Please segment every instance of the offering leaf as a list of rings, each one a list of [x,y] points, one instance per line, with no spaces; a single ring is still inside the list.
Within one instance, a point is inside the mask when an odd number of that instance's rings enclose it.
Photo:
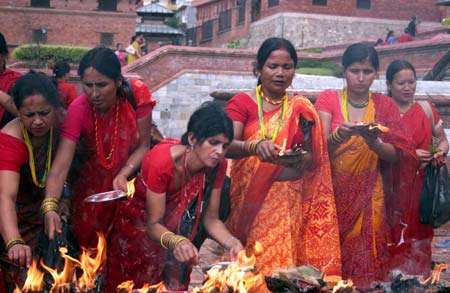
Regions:
[[[428,148],[429,152],[432,154],[434,154],[441,151],[441,150],[432,144],[430,144]]]

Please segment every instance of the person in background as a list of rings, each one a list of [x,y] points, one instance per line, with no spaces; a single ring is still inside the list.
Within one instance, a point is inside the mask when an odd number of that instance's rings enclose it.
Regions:
[[[74,85],[67,82],[70,77],[70,67],[69,63],[63,60],[57,60],[53,68],[53,76],[57,81],[57,86],[59,94],[60,103],[66,110],[69,106],[78,95],[77,91]]]
[[[142,53],[138,37],[139,36],[135,35],[131,38],[130,45],[132,46],[134,50],[134,54],[130,53],[128,55],[127,64],[131,64],[132,63],[138,59],[142,57]]]
[[[226,110],[233,122],[234,138],[227,156],[232,158],[230,195],[231,213],[227,224],[231,232],[244,244],[247,251],[250,252],[257,240],[262,246],[265,252],[258,256],[256,266],[263,275],[270,276],[275,269],[285,269],[308,264],[324,270],[326,275],[341,275],[341,262],[337,221],[326,142],[323,136],[323,129],[316,111],[308,99],[299,95],[289,95],[286,90],[292,84],[298,59],[295,48],[289,40],[282,38],[269,38],[262,43],[257,54],[257,60],[254,72],[258,79],[258,85],[254,91],[247,93],[238,93],[227,103]],[[293,162],[283,161],[279,155],[281,151],[290,151],[300,145],[306,152],[300,160]],[[260,292],[269,292],[264,286],[256,290]]]
[[[122,66],[128,65],[127,64],[127,58],[128,54],[124,51],[122,43],[117,43],[116,45],[116,49],[115,53],[118,58],[121,65]]]
[[[394,31],[393,30],[389,30],[385,39],[385,45],[391,45],[395,43]]]
[[[444,158],[449,150],[449,144],[443,128],[442,121],[436,109],[430,101],[415,101],[414,97],[416,89],[416,71],[412,64],[403,60],[395,60],[388,67],[386,71],[386,83],[389,95],[399,108],[403,124],[412,135],[416,156],[402,155],[398,165],[398,175],[395,182],[396,192],[394,192],[395,197],[391,198],[392,204],[387,205],[390,217],[389,221],[393,227],[393,243],[390,250],[390,260],[392,264],[392,269],[400,269],[404,274],[429,276],[432,252],[431,247],[434,230],[432,226],[420,223],[420,198],[426,165],[432,163],[438,166],[444,164]],[[433,144],[432,137],[437,137],[439,142],[436,146],[439,150],[435,153],[430,153],[429,146]]]
[[[405,28],[403,33],[402,33],[398,39],[398,43],[402,43],[414,41],[414,39],[409,33],[409,29],[407,28]]]
[[[187,290],[192,266],[197,263],[199,258],[198,245],[195,241],[200,223],[204,226],[209,236],[225,247],[229,252],[232,259],[243,249],[241,242],[229,232],[225,225],[219,218],[219,210],[221,198],[221,192],[227,167],[227,163],[224,157],[233,138],[233,127],[231,121],[224,111],[212,102],[206,102],[191,115],[186,132],[180,140],[167,138],[154,147],[145,157],[142,168],[143,177],[147,187],[147,229],[151,239],[155,242],[149,250],[153,255],[149,268],[154,272],[150,283],[156,284],[163,280],[166,287],[172,290]],[[192,215],[190,229],[185,229],[185,215]]]
[[[113,50],[100,46],[87,52],[80,61],[78,73],[81,78],[84,93],[70,105],[61,130],[61,139],[55,159],[50,170],[46,186],[46,200],[59,200],[77,147],[81,147],[81,158],[72,183],[73,196],[71,197],[73,230],[81,247],[96,248],[98,240],[96,231],[102,232],[106,237],[108,249],[108,260],[104,277],[107,288],[116,281],[112,278],[108,278],[108,273],[119,269],[115,262],[127,262],[127,257],[116,251],[112,240],[119,231],[114,224],[129,220],[133,216],[121,211],[126,207],[145,211],[145,188],[140,180],[136,180],[136,195],[127,201],[113,201],[101,203],[91,203],[83,201],[86,197],[98,193],[114,190],[128,191],[127,181],[132,178],[140,167],[142,161],[149,148],[153,108],[155,103],[147,86],[139,79],[130,79],[134,102],[124,93],[122,85],[125,82],[121,73],[121,66]],[[61,233],[61,220],[57,210],[52,209],[45,212],[45,230],[50,239],[54,238],[56,233]]]
[[[6,68],[6,63],[9,56],[7,43],[4,36],[0,31],[0,128],[4,126],[8,122],[12,120],[16,115],[17,117],[18,112],[11,97],[8,93],[18,78],[19,78],[23,75],[13,70]]]
[[[398,161],[401,150],[413,153],[413,147],[400,122],[400,114],[395,104],[390,98],[379,93],[369,91],[379,68],[379,61],[377,53],[373,47],[364,43],[357,43],[349,46],[345,51],[342,58],[343,72],[346,86],[342,91],[326,90],[318,96],[315,106],[321,118],[330,156],[334,190],[340,233],[343,279],[352,279],[356,286],[362,289],[370,287],[370,282],[384,280],[387,276],[387,247],[388,241],[387,237],[384,192],[392,189],[392,169],[390,164]],[[388,128],[383,132],[377,127],[371,130],[370,123],[378,123]]]
[[[417,18],[416,16],[412,16],[409,23],[407,27],[409,31],[409,34],[414,38],[416,37],[417,33]]]
[[[1,129],[0,134],[0,232],[1,236],[0,253],[6,253],[9,260],[17,265],[6,265],[1,261],[0,266],[6,281],[6,292],[13,292],[16,284],[22,287],[26,278],[27,269],[31,264],[33,258],[38,256],[38,235],[43,232],[43,224],[40,212],[57,202],[53,199],[44,201],[44,188],[49,170],[51,166],[52,156],[55,152],[59,135],[57,113],[60,106],[57,90],[51,79],[41,73],[29,72],[17,80],[11,91],[16,106],[19,112],[19,117],[14,119]],[[0,292],[4,292],[1,287]]]

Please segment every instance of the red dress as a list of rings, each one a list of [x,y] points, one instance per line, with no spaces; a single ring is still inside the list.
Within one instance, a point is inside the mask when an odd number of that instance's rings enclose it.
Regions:
[[[23,75],[19,73],[8,69],[4,69],[4,70],[0,75],[0,90],[6,93],[10,92],[9,91],[15,83],[17,79],[18,79]],[[2,120],[4,113],[5,109],[0,105],[0,121]],[[4,125],[0,125],[1,128]]]
[[[393,268],[399,269],[403,272],[407,274],[428,276],[430,272],[430,266],[432,253],[431,248],[431,244],[433,236],[433,228],[429,225],[420,224],[420,195],[424,177],[425,169],[418,170],[419,164],[418,160],[411,156],[402,155],[398,169],[398,180],[396,185],[397,189],[397,196],[394,200],[396,204],[396,211],[401,217],[402,223],[391,213],[389,213],[394,222],[393,237],[393,244],[390,251],[390,258]],[[423,149],[428,150],[428,146],[431,144],[432,134],[430,120],[423,110],[419,103],[415,103],[402,117],[402,121],[405,126],[411,133],[416,149]],[[434,124],[440,123],[440,117],[434,106],[430,104],[435,119]],[[402,229],[403,231],[403,242],[402,239]]]
[[[136,120],[145,116],[153,109],[155,103],[147,86],[140,80],[132,79],[131,84],[137,106],[136,112],[124,97],[117,98],[116,102],[102,118],[99,114],[97,131],[95,126],[94,111],[98,111],[90,104],[89,97],[85,94],[78,97],[69,107],[62,129],[61,136],[76,142],[81,141],[81,154],[79,162],[75,159],[72,166],[76,168],[72,190],[73,195],[72,202],[72,208],[73,230],[81,246],[88,247],[96,247],[98,239],[95,231],[101,231],[106,235],[108,247],[112,247],[111,238],[115,220],[120,221],[123,214],[118,212],[118,208],[123,204],[119,201],[100,203],[87,203],[83,201],[88,195],[112,190],[112,184],[113,180],[137,146],[139,137]],[[142,181],[136,180],[136,193],[134,199],[128,204],[133,206],[137,209],[145,210],[145,205],[138,200],[145,197],[145,189],[140,185]],[[96,130],[98,135],[97,140],[103,140],[99,148],[108,154],[113,147],[111,167],[104,164],[98,154],[96,142]],[[112,250],[108,249],[108,260],[111,254],[115,254]]]
[[[28,164],[29,156],[27,148],[24,142],[17,138],[4,133],[0,132],[0,171],[12,171],[20,174],[20,179],[16,202],[17,218],[20,235],[31,248],[36,258],[37,252],[39,235],[43,230],[43,225],[40,213],[40,205],[45,196],[44,189],[37,187],[33,182]],[[19,270],[14,266],[10,266],[0,263],[0,271],[3,271],[3,275],[8,291],[6,291],[11,293],[17,283],[21,288],[26,278],[26,269]],[[37,177],[41,179],[42,173],[45,169],[46,154],[47,148],[45,146],[35,149],[36,159],[36,166]],[[6,253],[3,240],[0,236],[0,253]]]
[[[174,165],[170,151],[171,147],[181,143],[177,140],[167,139],[155,146],[152,150],[147,153],[142,165],[142,177],[148,189],[156,193],[166,193],[166,211],[164,217],[163,224],[170,230],[178,234],[177,227],[180,220],[180,216],[191,202],[196,198],[199,193],[199,188],[202,188],[201,183],[203,176],[205,173],[201,172],[196,175],[186,184],[185,191],[185,195],[181,197],[180,190],[176,188]],[[146,281],[151,284],[156,284],[162,281],[164,277],[166,285],[170,287],[170,283],[178,283],[180,276],[180,269],[181,264],[177,263],[172,270],[166,270],[163,277],[163,268],[166,263],[168,255],[168,251],[162,248],[159,243],[153,242],[146,234],[142,233],[138,240],[134,240],[136,244],[143,245],[147,248],[144,255],[138,255],[134,254],[132,249],[129,249],[131,259],[140,262],[139,258],[145,258],[147,265],[140,268],[141,273],[145,272],[149,277]],[[227,166],[226,160],[222,159],[215,180],[213,188],[222,188]],[[187,281],[186,288],[170,288],[173,289],[187,289],[191,266],[186,273]],[[145,224],[145,213],[141,213],[140,217],[143,227]],[[129,279],[137,280],[132,274],[128,274]],[[131,248],[133,242],[125,243]],[[206,173],[206,181],[208,181],[208,169]],[[182,199],[186,196],[187,202]]]
[[[62,105],[66,110],[68,107],[78,95],[77,91],[74,85],[63,80],[58,80],[58,89],[61,106]]]

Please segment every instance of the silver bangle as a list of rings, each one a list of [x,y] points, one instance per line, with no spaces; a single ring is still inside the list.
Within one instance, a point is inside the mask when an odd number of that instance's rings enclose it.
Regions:
[[[127,167],[133,170],[135,170],[135,166],[131,164],[127,163],[122,167]]]

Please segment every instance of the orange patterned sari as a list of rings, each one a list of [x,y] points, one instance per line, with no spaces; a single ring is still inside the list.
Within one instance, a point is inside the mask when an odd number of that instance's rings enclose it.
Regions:
[[[231,230],[250,250],[256,240],[262,244],[264,251],[257,259],[257,266],[262,274],[269,276],[277,268],[284,269],[296,266],[310,264],[324,270],[327,275],[341,275],[341,262],[337,218],[333,194],[329,161],[321,123],[317,114],[309,100],[300,96],[294,96],[289,101],[288,107],[275,143],[282,145],[285,138],[287,139],[286,146],[303,143],[303,134],[300,126],[300,116],[309,121],[315,121],[311,130],[312,140],[313,168],[305,173],[301,180],[280,182],[275,180],[282,170],[283,166],[261,162],[256,155],[233,161],[231,173],[231,215],[228,223]],[[242,140],[256,140],[261,138],[258,119],[246,122]],[[264,123],[268,133],[272,133],[277,124],[281,110],[264,113]],[[268,289],[260,289],[259,293]],[[241,109],[245,112],[249,109]]]

